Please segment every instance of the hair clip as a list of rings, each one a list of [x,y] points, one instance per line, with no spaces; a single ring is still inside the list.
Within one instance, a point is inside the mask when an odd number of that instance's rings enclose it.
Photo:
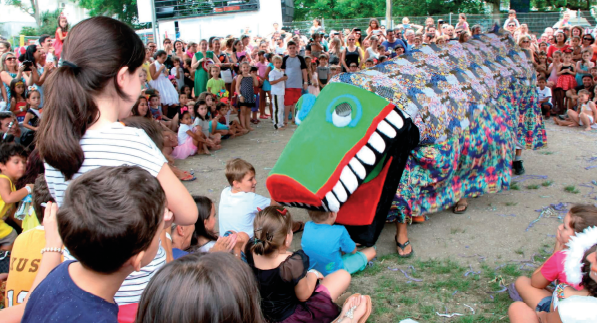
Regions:
[[[187,111],[188,111],[188,107],[184,106],[186,107],[181,108],[180,112],[181,110],[181,113]]]
[[[282,210],[278,209],[277,210],[281,215],[286,216],[287,212],[287,209],[282,208]]]
[[[28,88],[28,92],[29,91],[37,90],[35,86],[29,86]]]
[[[258,207],[257,206],[257,209],[260,213],[262,210],[262,209]]]
[[[253,238],[253,243],[256,244],[262,242],[264,242],[256,237]]]

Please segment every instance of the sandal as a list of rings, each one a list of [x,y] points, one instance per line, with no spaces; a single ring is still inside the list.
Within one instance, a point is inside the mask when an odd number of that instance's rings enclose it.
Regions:
[[[189,175],[184,178],[180,180],[184,182],[188,181],[191,182],[189,181],[193,181],[197,179],[196,177],[190,174],[187,174]]]
[[[368,295],[364,295],[364,296],[366,299],[366,311],[362,318],[358,320],[358,323],[365,323],[369,317],[372,311],[372,301],[370,296]],[[411,253],[412,255],[412,252]]]
[[[403,244],[399,243],[397,240],[397,235],[395,235],[395,240],[397,248],[397,252],[400,248],[403,252],[407,246],[410,245],[410,241],[408,240]],[[411,245],[411,252],[407,254],[401,255],[398,251],[398,256],[401,258],[409,258],[413,256],[414,252],[414,249]]]
[[[458,214],[464,214],[467,210],[468,206],[468,202],[461,203],[459,200],[453,208],[453,213]],[[464,209],[463,209],[459,211],[458,212],[457,208],[464,206]]]
[[[297,233],[303,231],[305,226],[305,223],[301,221],[298,221],[293,223],[293,228],[292,226],[293,233]]]
[[[366,311],[362,317],[356,322],[358,323],[365,323],[369,317],[372,311],[372,303],[371,299],[369,295],[362,295],[358,293],[355,293],[348,297],[345,301],[342,307],[344,307],[351,298],[364,296],[366,300]],[[357,307],[358,306],[353,306],[346,312],[344,316],[339,316],[331,323],[335,323],[340,321],[344,318],[348,318],[352,320],[354,317],[354,312]]]

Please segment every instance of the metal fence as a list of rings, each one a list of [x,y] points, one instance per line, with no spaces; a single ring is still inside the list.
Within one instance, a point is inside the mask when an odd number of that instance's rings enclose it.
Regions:
[[[254,11],[259,10],[260,2],[257,0],[209,0],[205,1],[201,0],[155,0],[156,16],[158,20],[165,20],[183,18],[211,16],[226,13],[248,11]]]
[[[541,34],[546,27],[551,27],[559,21],[562,17],[562,12],[532,12],[528,13],[517,13],[517,19],[522,24],[527,24],[531,33]],[[363,34],[369,25],[370,18],[362,19],[324,19],[322,23],[326,31],[359,28],[363,29]],[[495,22],[499,23],[501,27],[508,16],[507,12],[498,14],[467,14],[467,21],[470,26],[477,24],[481,25],[484,31],[492,27]],[[573,25],[579,25],[585,28],[596,26],[596,20],[590,11],[578,11],[577,18],[570,19]],[[290,23],[285,23],[285,29],[294,30],[299,30],[303,33],[308,33],[312,25],[312,21],[295,21]],[[438,19],[442,19],[446,22],[455,25],[458,21],[458,14],[444,14],[446,15],[430,16],[437,23]],[[421,17],[408,17],[412,24],[424,25],[427,16]],[[402,23],[402,17],[393,17],[393,25],[395,26]],[[387,25],[385,22],[385,17],[379,17],[378,19],[382,25]]]

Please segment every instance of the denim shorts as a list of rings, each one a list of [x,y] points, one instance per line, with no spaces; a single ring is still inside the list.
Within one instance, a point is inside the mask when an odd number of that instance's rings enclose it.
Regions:
[[[550,309],[552,300],[552,296],[547,296],[541,300],[536,307],[536,312],[550,312]]]

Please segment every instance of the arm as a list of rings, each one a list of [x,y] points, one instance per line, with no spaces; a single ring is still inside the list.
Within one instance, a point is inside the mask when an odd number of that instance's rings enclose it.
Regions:
[[[269,66],[267,66],[265,74],[265,80],[268,80],[269,82],[269,74],[271,71],[271,67]]]
[[[198,213],[196,205],[193,199],[185,187],[171,170],[167,163],[165,162],[157,176],[157,178],[164,189],[168,203],[168,207],[174,215],[174,222],[180,225],[192,225],[197,221]]]
[[[309,272],[302,278],[295,287],[295,293],[297,297],[300,302],[306,302],[313,293],[319,278],[315,273]]]
[[[340,62],[343,67],[347,70],[348,70],[348,66],[347,66],[345,61],[346,51],[348,49],[344,48],[346,49],[342,50],[340,57]]]
[[[364,60],[366,61],[369,57],[369,52],[367,51],[365,51]]]
[[[252,76],[254,86],[256,87],[259,86],[259,81],[256,76]]]
[[[156,70],[156,68],[155,64],[151,64],[149,69],[150,71],[150,75],[152,79],[152,80],[156,80],[160,75],[161,72],[163,71],[164,65],[158,70]]]
[[[562,66],[561,64],[558,68],[557,75],[559,76],[565,73],[562,71],[563,64]]]
[[[52,62],[50,62],[45,64],[44,71],[37,82],[35,84],[39,86],[42,86],[50,73],[52,72],[54,67],[54,63]]]
[[[39,77],[39,74],[34,65],[33,67],[32,65],[31,70],[28,74],[26,72],[24,75],[25,82],[27,86],[31,86],[38,81]]]
[[[29,125],[29,122],[32,117],[32,114],[28,112],[26,115],[22,125],[26,128],[31,130],[36,131],[37,129],[37,127],[32,127],[34,126]]]
[[[545,278],[541,272],[541,268],[542,269],[544,264],[537,269],[535,271],[531,277],[531,286],[535,288],[542,289],[546,288],[546,287],[552,282]]]
[[[308,79],[307,74],[307,69],[302,69],[301,72],[302,70],[303,83],[303,89],[305,89],[306,90],[308,86],[307,84],[304,84]]]
[[[16,191],[12,192],[9,181],[5,178],[0,178],[0,196],[4,202],[8,204],[13,203],[20,201],[28,195],[28,190],[24,187]],[[26,184],[32,189],[33,189],[33,184]]]
[[[62,41],[67,37],[62,35],[64,34],[63,33],[61,28],[59,26],[57,29],[58,34],[58,38]]]
[[[199,60],[199,62],[194,54],[193,56],[191,66],[192,69],[195,70],[198,68],[201,63],[202,60]]]
[[[235,92],[240,95],[240,84],[243,77],[242,75],[238,75],[236,79],[236,83]]]
[[[206,143],[207,143],[206,139],[202,136],[189,130],[186,133],[191,137],[197,141],[199,142]],[[202,130],[200,128],[202,127],[198,126],[196,127],[200,129],[198,130]],[[213,122],[212,123],[213,125]]]
[[[8,97],[6,96],[9,94],[7,94],[5,86],[4,87],[2,83],[0,83],[1,94],[4,102],[8,101]]]

